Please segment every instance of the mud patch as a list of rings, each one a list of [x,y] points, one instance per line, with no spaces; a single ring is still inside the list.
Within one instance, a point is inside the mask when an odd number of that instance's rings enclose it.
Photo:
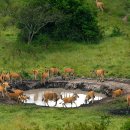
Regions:
[[[123,109],[118,109],[110,110],[109,112],[110,114],[123,116],[124,115],[130,115],[130,107],[129,109],[125,108],[121,108]]]

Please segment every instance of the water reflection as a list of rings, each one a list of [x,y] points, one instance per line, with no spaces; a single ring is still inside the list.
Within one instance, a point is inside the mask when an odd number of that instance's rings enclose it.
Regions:
[[[25,95],[30,96],[30,97],[29,101],[28,99],[26,103],[31,104],[35,104],[39,106],[47,106],[45,102],[43,100],[42,102],[43,92],[39,92],[36,96],[36,94],[27,94]],[[84,94],[78,94],[79,98],[76,98],[78,99],[74,102],[77,104],[77,108],[78,107],[83,104],[86,104],[85,99],[86,95]],[[70,97],[74,94],[73,93],[65,92],[61,92],[61,94],[63,98],[66,97]],[[55,107],[63,107],[62,103],[64,102],[62,101],[64,100],[60,99],[57,101],[57,105]],[[54,107],[55,104],[55,102],[53,101],[48,101],[49,107]],[[94,101],[100,100],[103,98],[101,97],[95,96]],[[67,103],[66,105],[67,107],[71,107],[71,103]],[[72,107],[76,107],[76,106],[73,102]],[[91,103],[91,99],[90,98],[89,102],[87,102],[88,105],[90,101]]]

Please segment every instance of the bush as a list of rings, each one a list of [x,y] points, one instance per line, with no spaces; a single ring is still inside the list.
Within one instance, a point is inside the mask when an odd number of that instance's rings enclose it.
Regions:
[[[121,130],[130,130],[130,118],[129,120],[125,122],[125,123],[121,128]]]
[[[57,40],[71,40],[80,41],[78,40],[85,41],[99,41],[102,37],[102,33],[101,29],[98,25],[98,23],[96,19],[97,15],[97,14],[94,8],[90,8],[88,4],[84,3],[84,1],[82,0],[69,0],[63,1],[65,0],[60,0],[60,2],[55,0],[50,0],[53,5],[55,5],[64,15],[64,19],[63,19],[55,24],[54,29],[50,31],[52,35],[52,37],[56,39]]]
[[[111,32],[110,37],[115,37],[123,35],[123,33],[119,27],[115,26],[114,28],[113,26],[112,34]]]
[[[36,38],[34,42],[35,43],[37,43],[45,46],[46,49],[49,45],[51,41],[51,40],[48,35],[39,34]]]
[[[98,23],[96,19],[97,18],[97,14],[94,8],[90,7],[89,6],[84,0],[50,0],[46,1],[40,0],[30,0],[26,5],[26,6],[22,8],[19,12],[17,17],[18,23],[18,27],[21,31],[19,36],[21,40],[28,41],[28,44],[29,43],[35,40],[38,35],[38,37],[40,42],[44,40],[46,40],[39,34],[45,35],[45,34],[54,39],[55,40],[65,40],[82,41],[86,41],[90,42],[94,41],[98,41],[103,37],[101,29],[98,25]]]

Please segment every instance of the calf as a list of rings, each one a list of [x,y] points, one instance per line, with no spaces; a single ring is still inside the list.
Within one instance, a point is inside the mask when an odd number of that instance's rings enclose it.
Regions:
[[[129,108],[130,104],[130,95],[127,95],[127,108]]]
[[[14,99],[18,102],[19,102],[19,98],[18,97],[22,95],[23,95],[23,91],[18,89],[14,90],[12,90],[12,92],[7,91],[7,88],[6,90],[6,94],[10,100],[13,99]]]
[[[3,80],[6,81],[10,81],[10,75],[11,74],[7,73],[3,75]]]
[[[11,89],[8,83],[9,82],[4,82],[0,87],[0,92],[2,93],[2,97],[5,97],[7,90],[10,90]]]
[[[22,76],[18,73],[13,72],[9,74],[11,82],[14,78],[15,80],[18,79],[22,82]]]
[[[27,102],[28,99],[30,99],[30,97],[25,95],[19,95],[18,97],[18,101],[22,103]]]
[[[77,108],[77,104],[75,102],[77,99],[78,98],[80,97],[75,93],[72,95],[74,96],[62,98],[62,95],[60,95],[62,100],[63,100],[63,104],[62,105],[66,107],[67,107],[66,104],[67,103],[71,103],[71,109],[72,107],[73,102],[76,106]]]
[[[4,82],[3,77],[4,76],[0,75],[0,83],[3,83]]]
[[[113,91],[112,92],[112,97],[114,98],[120,96],[124,93],[123,89],[118,89]]]
[[[70,68],[65,68],[64,71],[65,76],[67,73],[67,76],[72,76],[74,79],[74,69]]]
[[[98,0],[96,0],[96,4],[97,8],[99,8],[103,13],[104,9],[104,3]]]
[[[59,69],[55,67],[53,67],[49,69],[50,73],[50,76],[54,76],[57,75],[55,76],[60,75]]]
[[[55,105],[56,107],[57,103],[57,102],[59,98],[57,94],[57,93],[51,91],[47,91],[45,92],[44,92],[42,100],[43,101],[49,106],[48,101],[51,100],[55,101],[56,102]]]
[[[18,95],[23,95],[24,91],[19,89],[13,89],[12,91],[15,93],[20,94]]]
[[[97,69],[99,70],[95,70],[91,72],[94,73],[96,75],[97,79],[97,81],[105,82],[104,81],[105,72],[106,73],[108,72],[102,69]]]
[[[34,80],[36,80],[39,72],[37,71],[39,70],[33,70]]]
[[[44,74],[43,72],[41,78],[41,83],[43,83],[45,85],[46,80],[48,79],[50,75],[49,70],[45,70]]]
[[[96,93],[92,90],[91,90],[87,92],[85,102],[86,100],[86,104],[88,100],[89,101],[91,98],[92,100],[92,104],[94,102],[95,94]]]

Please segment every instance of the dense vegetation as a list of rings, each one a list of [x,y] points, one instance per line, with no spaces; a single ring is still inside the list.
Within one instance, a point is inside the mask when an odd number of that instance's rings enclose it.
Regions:
[[[84,0],[61,0],[57,1],[51,0],[48,1],[44,0],[29,0],[20,10],[19,8],[19,12],[16,17],[16,21],[18,22],[18,28],[21,29],[20,35],[21,39],[27,41],[25,42],[31,43],[34,38],[41,39],[41,37],[44,42],[44,37],[48,36],[50,38],[54,40],[71,40],[92,41],[99,41],[100,38],[101,40],[102,34],[100,28],[96,20],[96,11],[91,9],[87,4],[85,4]]]

